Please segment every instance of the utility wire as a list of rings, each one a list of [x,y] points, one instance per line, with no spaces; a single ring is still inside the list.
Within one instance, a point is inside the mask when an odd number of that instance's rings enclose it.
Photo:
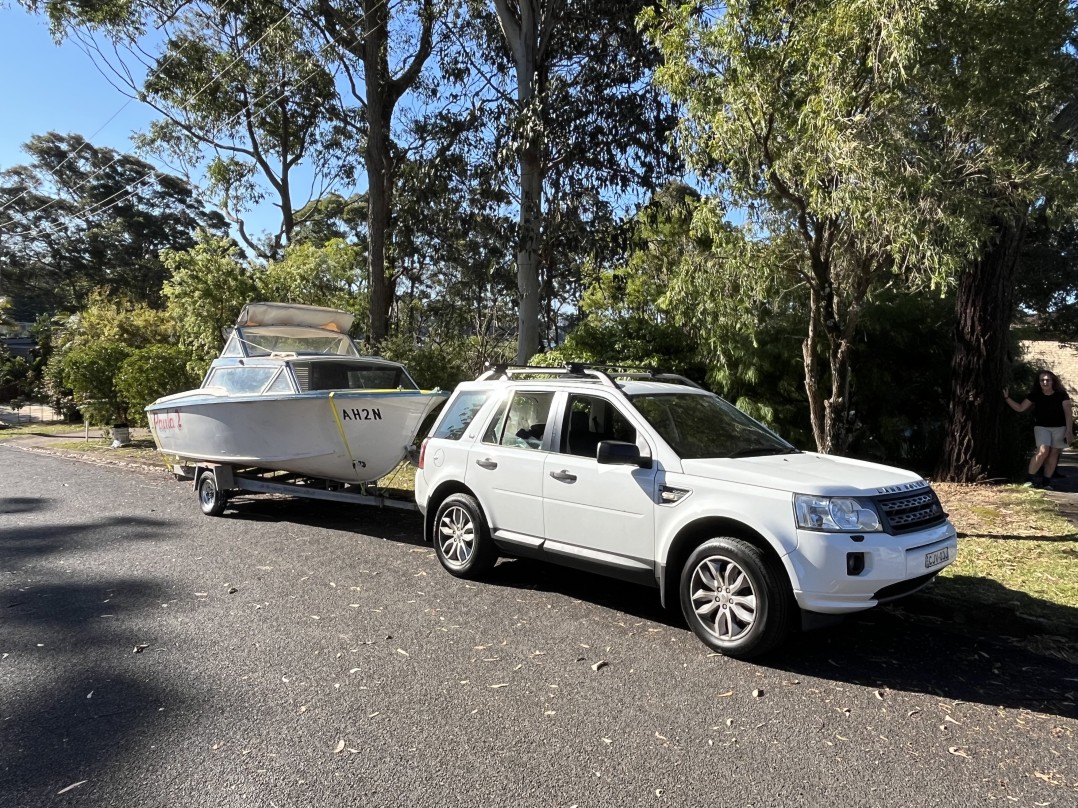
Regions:
[[[134,197],[144,181],[156,174],[164,174],[160,170],[154,169],[129,185],[122,191],[79,211],[74,211],[70,215],[91,224],[84,217],[91,215],[99,215]],[[278,102],[286,98],[289,93],[302,86],[319,72],[320,67],[315,67],[304,78],[284,92],[272,99],[254,113],[255,118]],[[53,225],[46,225],[44,228],[6,234],[10,237],[34,236],[44,233],[53,233],[58,232]],[[279,20],[261,37],[248,47],[252,48],[257,45],[275,28],[299,8],[291,5],[284,16]],[[198,91],[200,93],[209,87],[240,59],[238,55],[232,62]],[[76,190],[120,159],[118,156],[108,164],[95,172],[72,190]],[[242,109],[225,123],[226,128],[243,116],[246,111]],[[28,213],[30,215],[43,211],[60,200],[56,199]],[[102,208],[103,203],[119,194],[125,194],[120,198]],[[357,45],[363,34],[358,32],[350,44]],[[267,91],[255,99],[253,103],[257,104],[272,91]],[[339,51],[341,47],[331,41],[329,44]],[[1,213],[15,200],[11,200],[8,204],[0,208]],[[381,0],[380,5],[385,5],[389,0]],[[375,6],[371,11],[376,10],[379,6]]]

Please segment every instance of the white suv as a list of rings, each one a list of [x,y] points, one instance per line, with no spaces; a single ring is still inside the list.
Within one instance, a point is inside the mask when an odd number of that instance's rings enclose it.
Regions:
[[[799,612],[837,614],[866,609],[920,589],[956,558],[957,536],[929,483],[912,473],[883,465],[800,451],[719,397],[680,377],[575,365],[565,369],[500,367],[457,387],[422,446],[415,486],[416,500],[442,566],[453,575],[472,579],[491,569],[499,555],[533,557],[658,587],[664,604],[676,596],[689,626],[707,646],[727,655],[747,658],[776,648],[794,626]]]

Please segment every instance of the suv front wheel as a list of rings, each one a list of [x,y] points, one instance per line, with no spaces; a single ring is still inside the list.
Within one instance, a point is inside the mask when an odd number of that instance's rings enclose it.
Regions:
[[[792,593],[760,549],[741,539],[722,537],[706,541],[693,551],[682,570],[679,589],[682,612],[692,631],[709,647],[730,657],[747,658],[765,653],[784,641],[790,627]]]
[[[492,568],[497,560],[497,553],[489,534],[488,526],[477,501],[470,495],[458,493],[446,498],[437,510],[433,528],[434,532],[433,539],[438,559],[444,569],[454,576],[467,579],[481,576]]]

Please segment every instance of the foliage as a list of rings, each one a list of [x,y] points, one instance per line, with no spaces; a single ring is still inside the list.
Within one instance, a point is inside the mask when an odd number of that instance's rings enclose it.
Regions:
[[[108,425],[127,422],[129,402],[123,398],[116,384],[116,378],[124,361],[133,351],[129,346],[110,341],[97,341],[75,345],[63,353],[60,362],[63,383],[72,390],[75,402],[88,423]]]
[[[24,358],[12,356],[5,343],[0,340],[0,401],[7,401],[28,393],[29,368]]]
[[[202,235],[194,248],[184,251],[166,251],[161,257],[171,274],[163,290],[167,302],[166,311],[174,326],[178,344],[189,353],[192,372],[201,373],[219,352],[223,344],[222,330],[233,325],[243,305],[257,299],[257,285],[252,268],[242,260],[238,248],[231,240]]]
[[[1059,157],[1061,143],[1043,141],[1043,123],[1056,108],[1067,59],[1063,47],[1072,22],[1062,6],[1042,5],[1034,13],[1020,0],[980,0],[960,7],[884,0],[849,3],[737,0],[723,4],[681,3],[645,13],[646,21],[666,58],[657,78],[687,110],[678,135],[691,163],[720,193],[697,211],[695,227],[714,238],[714,260],[686,263],[673,285],[669,303],[701,336],[710,355],[721,351],[721,335],[738,319],[749,328],[762,307],[804,312],[804,379],[817,447],[825,451],[844,451],[852,426],[847,395],[852,344],[860,317],[873,292],[895,280],[908,285],[945,285],[978,256],[992,235],[996,217],[1040,193],[1054,193],[1054,177],[1047,166]],[[743,219],[735,228],[725,214],[730,209]]]
[[[58,318],[53,324],[49,343],[51,354],[44,368],[44,389],[49,402],[57,412],[68,413],[73,405],[92,423],[126,422],[130,401],[118,390],[116,377],[124,360],[135,350],[170,341],[173,334],[172,322],[165,313],[123,298],[111,299],[101,289],[91,294],[89,306],[77,314]]]
[[[586,13],[572,3],[501,0],[491,5],[473,0],[452,29],[460,47],[444,49],[440,66],[445,110],[423,120],[420,130],[436,144],[433,156],[445,169],[458,171],[457,157],[476,183],[473,198],[484,200],[493,215],[517,220],[505,239],[516,267],[518,361],[523,361],[543,344],[557,344],[560,316],[574,304],[584,263],[605,264],[617,244],[619,212],[653,187],[672,169],[665,136],[673,123],[669,108],[649,81],[659,55],[636,30],[635,17],[646,2],[588,2]]]
[[[161,2],[130,3],[126,0],[106,0],[89,4],[72,0],[26,0],[26,7],[47,12],[56,40],[75,38],[94,59],[97,67],[124,93],[154,108],[161,116],[136,138],[140,148],[206,177],[207,193],[213,197],[247,246],[263,258],[277,257],[297,224],[293,212],[306,203],[293,200],[294,170],[302,161],[313,175],[312,188],[324,187],[350,172],[347,160],[350,133],[339,126],[337,97],[332,66],[326,63],[317,40],[287,4],[269,0],[238,4],[222,0],[177,5]],[[249,232],[244,217],[269,194],[274,197],[282,217],[274,232],[265,237]],[[131,53],[147,59],[149,64],[132,64]],[[130,48],[102,47],[101,42],[122,43]]]
[[[4,267],[5,294],[11,296],[17,319],[30,320],[42,313],[85,307],[92,289],[101,288],[137,301],[158,305],[165,269],[158,256],[162,249],[185,249],[193,245],[195,232],[200,226],[223,232],[224,219],[205,210],[186,181],[160,171],[137,157],[94,146],[80,136],[51,133],[33,136],[24,147],[33,161],[0,172],[0,262]]]
[[[1016,278],[1015,293],[1017,310],[1021,325],[1032,338],[1053,338],[1073,343],[1078,342],[1078,242],[1078,223],[1071,219],[1053,222],[1045,215],[1035,215],[1027,230]]]
[[[850,452],[854,456],[911,468],[926,474],[931,471],[942,446],[948,422],[948,374],[951,352],[953,298],[927,294],[914,295],[891,288],[867,306],[852,349],[851,400],[852,422]]]
[[[298,303],[340,309],[356,315],[357,324],[367,324],[367,306],[366,285],[359,280],[363,275],[363,249],[339,239],[332,239],[321,246],[305,243],[290,246],[280,260],[269,262],[264,270],[256,274],[259,300]]]
[[[137,426],[147,426],[145,407],[160,397],[197,387],[200,381],[199,377],[191,373],[188,368],[189,357],[185,350],[176,345],[155,344],[132,351],[120,364],[115,379],[115,390],[118,398],[128,404],[128,421]]]
[[[490,365],[509,361],[512,346],[502,342],[502,351],[491,353],[488,344],[478,338],[466,338],[418,345],[406,337],[396,336],[383,343],[382,355],[405,365],[417,383],[424,389],[438,388],[451,391],[459,382],[474,378]]]

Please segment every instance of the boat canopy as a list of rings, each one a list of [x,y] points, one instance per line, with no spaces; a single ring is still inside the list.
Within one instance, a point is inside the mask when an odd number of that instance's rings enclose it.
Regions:
[[[355,317],[347,312],[335,309],[298,304],[261,302],[245,304],[236,322],[236,327],[265,326],[299,326],[322,329],[347,334],[351,328]]]

